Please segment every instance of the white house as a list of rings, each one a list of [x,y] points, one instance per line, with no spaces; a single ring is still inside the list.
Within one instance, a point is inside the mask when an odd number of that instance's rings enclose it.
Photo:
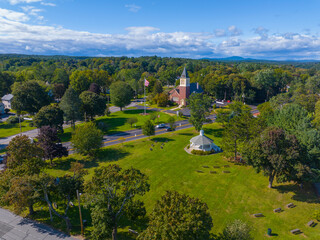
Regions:
[[[218,146],[213,143],[213,140],[205,136],[203,130],[200,130],[200,134],[198,136],[194,137],[190,140],[190,150],[196,150],[209,151],[213,150],[216,152],[221,152],[221,150]]]
[[[11,109],[11,104],[13,97],[13,95],[11,94],[6,94],[8,95],[4,95],[1,99],[3,104],[4,104],[5,108]]]

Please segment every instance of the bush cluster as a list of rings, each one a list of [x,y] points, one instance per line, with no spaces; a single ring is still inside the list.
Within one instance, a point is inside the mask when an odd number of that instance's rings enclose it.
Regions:
[[[192,154],[197,155],[209,155],[214,153],[216,152],[212,149],[211,151],[207,151],[197,150],[193,149],[191,152]]]
[[[19,117],[15,116],[12,116],[10,117],[5,121],[9,124],[12,124],[19,123]],[[24,120],[24,119],[20,117],[20,121],[23,122]]]

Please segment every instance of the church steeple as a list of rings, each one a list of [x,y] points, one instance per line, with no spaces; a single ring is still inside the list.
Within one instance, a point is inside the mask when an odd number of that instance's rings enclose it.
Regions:
[[[184,66],[184,69],[181,75],[181,78],[189,78],[186,68]]]
[[[189,87],[190,85],[190,79],[187,72],[186,68],[184,66],[184,69],[181,75],[180,80],[180,86],[185,87]]]

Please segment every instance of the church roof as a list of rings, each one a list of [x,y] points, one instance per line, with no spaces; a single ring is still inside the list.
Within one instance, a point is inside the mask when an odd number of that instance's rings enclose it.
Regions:
[[[200,85],[201,84],[195,83],[191,83],[190,86],[190,94],[195,93],[202,93],[203,91],[203,90]]]
[[[188,73],[185,67],[184,68],[184,69],[182,73],[181,78],[189,78]]]

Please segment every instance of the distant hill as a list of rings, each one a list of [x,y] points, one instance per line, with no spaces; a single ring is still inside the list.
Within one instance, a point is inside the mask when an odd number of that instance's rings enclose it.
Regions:
[[[320,62],[320,60],[315,60],[311,59],[305,60],[289,60],[291,59],[285,60],[271,60],[261,59],[245,58],[238,56],[230,56],[232,57],[220,58],[201,58],[201,60],[217,61],[228,62],[250,62],[269,63],[279,63],[283,64],[298,63],[309,63]]]

